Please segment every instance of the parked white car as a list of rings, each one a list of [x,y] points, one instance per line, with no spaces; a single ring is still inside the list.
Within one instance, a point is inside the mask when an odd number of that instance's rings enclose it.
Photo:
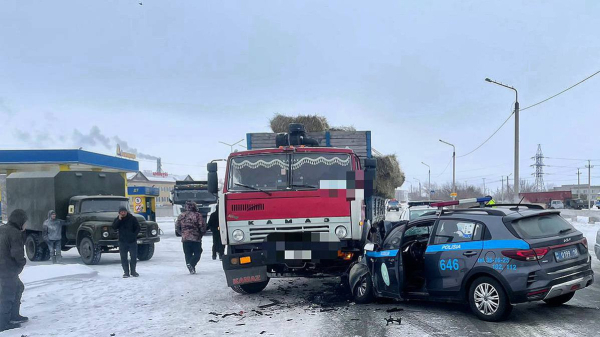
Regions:
[[[559,200],[552,200],[550,204],[550,208],[553,209],[564,209],[564,205],[563,201]]]

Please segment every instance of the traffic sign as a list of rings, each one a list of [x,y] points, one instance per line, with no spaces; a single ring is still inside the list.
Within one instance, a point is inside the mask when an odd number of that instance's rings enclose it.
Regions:
[[[435,193],[435,190],[431,190],[430,193],[433,194]]]
[[[453,192],[449,195],[452,197],[457,197],[457,193]]]

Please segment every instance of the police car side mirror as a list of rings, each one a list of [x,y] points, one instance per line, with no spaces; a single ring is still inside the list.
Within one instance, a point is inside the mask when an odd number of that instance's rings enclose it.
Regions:
[[[364,250],[367,251],[374,251],[375,249],[375,244],[373,243],[369,243],[365,244]]]

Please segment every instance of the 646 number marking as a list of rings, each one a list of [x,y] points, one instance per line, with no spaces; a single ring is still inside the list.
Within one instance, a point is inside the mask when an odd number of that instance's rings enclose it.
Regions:
[[[460,269],[460,265],[459,264],[458,259],[446,259],[448,260],[441,259],[440,262],[440,268],[442,271],[449,270],[454,270],[458,271]]]

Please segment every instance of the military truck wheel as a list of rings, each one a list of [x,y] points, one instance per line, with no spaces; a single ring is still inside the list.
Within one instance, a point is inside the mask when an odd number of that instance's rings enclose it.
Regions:
[[[98,264],[101,258],[101,254],[102,254],[100,246],[94,244],[93,240],[88,236],[84,236],[86,237],[82,238],[78,247],[79,253],[84,263],[88,265],[94,265]]]
[[[26,255],[30,261],[45,261],[49,259],[50,255],[48,247],[46,243],[41,238],[40,234],[36,233],[29,233],[26,238],[25,245]]]
[[[265,289],[269,282],[269,278],[266,281],[255,283],[240,285],[235,285],[230,288],[236,292],[242,294],[251,294],[258,293]]]
[[[150,243],[152,244],[142,244],[138,245],[138,260],[141,261],[145,261],[150,260],[153,256],[155,248],[154,243]]]

